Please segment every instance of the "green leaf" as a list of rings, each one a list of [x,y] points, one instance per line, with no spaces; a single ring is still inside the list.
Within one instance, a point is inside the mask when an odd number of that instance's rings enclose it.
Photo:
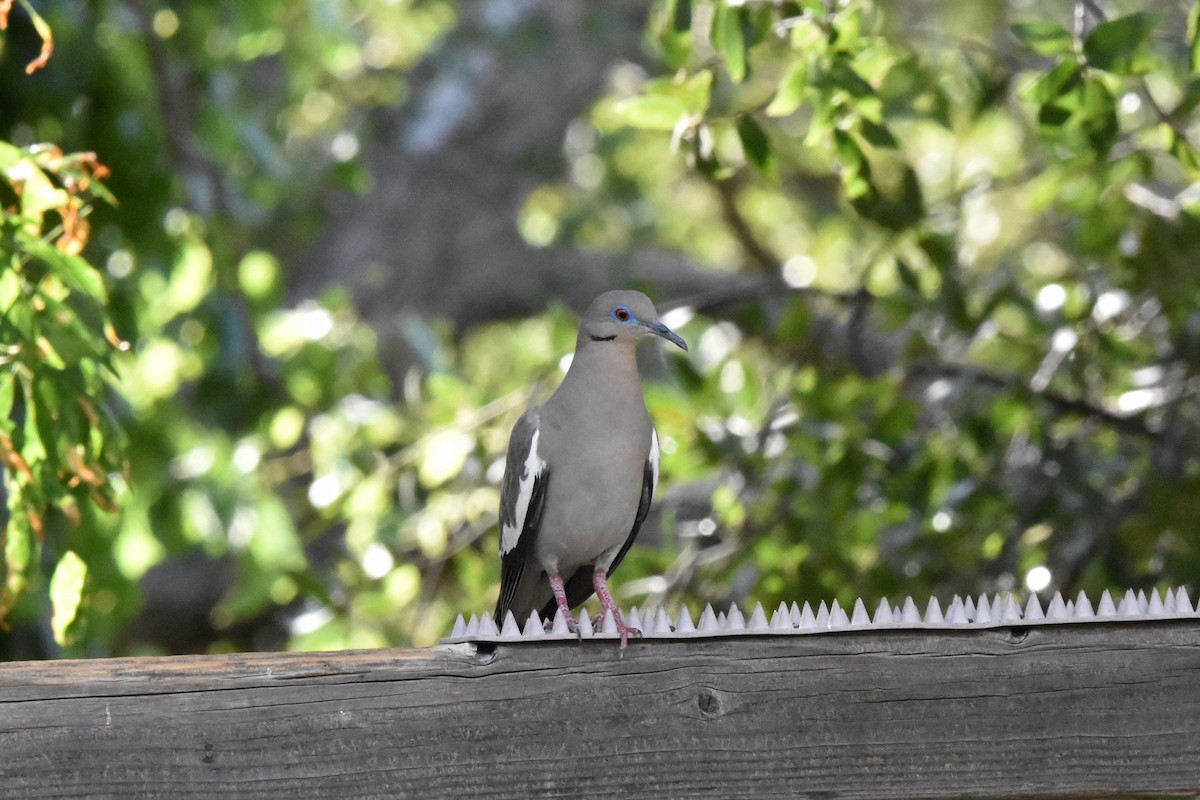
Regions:
[[[673,131],[686,112],[683,102],[679,98],[665,95],[651,95],[631,98],[618,102],[614,108],[615,113],[627,125],[644,130],[663,131]]]
[[[1171,127],[1164,125],[1169,152],[1186,167],[1193,175],[1200,170],[1200,152],[1184,137],[1180,135]]]
[[[868,97],[874,95],[874,89],[866,80],[862,78],[847,59],[839,56],[832,62],[829,72],[829,80],[833,86],[844,90],[854,97]]]
[[[1119,131],[1115,99],[1105,84],[1098,77],[1094,76],[1084,85],[1081,113],[1081,120],[1089,141],[1098,155],[1103,155],[1115,142]]]
[[[834,133],[835,145],[839,159],[843,167],[851,169],[859,169],[864,163],[864,157],[861,147],[852,135],[838,128]]]
[[[69,197],[65,190],[56,187],[46,174],[31,158],[23,158],[4,170],[10,183],[21,185],[21,214],[26,217],[40,224],[45,212],[59,208],[67,204]]]
[[[746,76],[746,45],[743,31],[744,9],[722,3],[716,12],[713,25],[712,39],[714,49],[723,56],[730,79],[735,83],[740,83]]]
[[[0,141],[0,173],[5,173],[19,161],[23,155],[20,149],[4,141]]]
[[[101,303],[107,303],[107,292],[101,272],[82,257],[51,247],[54,256],[46,259],[56,274],[66,285],[87,295]]]
[[[74,551],[67,551],[59,561],[50,580],[49,591],[52,607],[51,625],[55,640],[60,645],[64,646],[69,643],[68,632],[71,625],[77,618],[80,607],[87,575],[87,565]]]
[[[913,293],[919,296],[921,293],[920,282],[915,270],[904,258],[897,257],[895,261],[899,277],[903,286]]]
[[[1193,3],[1189,12],[1187,23],[1187,40],[1189,51],[1189,70],[1193,75],[1200,71],[1200,3]]]
[[[20,244],[29,253],[40,260],[69,288],[85,293],[101,303],[107,302],[107,293],[101,273],[82,257],[62,251],[50,243],[40,238],[22,236]]]
[[[808,66],[806,61],[798,59],[790,64],[779,84],[775,95],[765,111],[768,116],[775,117],[782,117],[787,116],[796,111],[802,103],[807,86]]]
[[[10,491],[8,504],[9,520],[4,532],[4,583],[0,593],[0,622],[5,619],[28,584],[32,557],[35,547],[35,534],[30,523],[28,511],[21,502],[18,493]]]
[[[680,100],[687,112],[697,115],[702,114],[708,109],[711,98],[713,75],[712,70],[705,69],[698,72],[679,85],[678,92]]]
[[[876,123],[863,118],[860,122],[860,131],[865,140],[876,147],[893,149],[898,147],[899,143],[886,125]]]
[[[1020,23],[1012,26],[1011,30],[1024,44],[1039,54],[1050,56],[1069,54],[1072,50],[1074,39],[1070,32],[1059,23],[1051,20],[1037,20],[1032,22]]]
[[[1139,12],[1104,22],[1095,28],[1084,43],[1083,52],[1089,64],[1095,68],[1123,75],[1139,74],[1146,71],[1153,64],[1149,54],[1145,52],[1144,47],[1150,39],[1158,22],[1158,15],[1147,12]]]
[[[772,173],[774,166],[774,159],[769,140],[765,132],[753,117],[749,115],[740,115],[736,122],[736,129],[748,162],[764,173]]]
[[[1037,80],[1027,91],[1027,97],[1038,104],[1044,104],[1070,91],[1080,83],[1081,78],[1082,66],[1078,61],[1068,60],[1059,63],[1047,73]]]
[[[691,29],[692,19],[692,5],[691,0],[674,0],[672,11],[672,26],[675,31],[680,32],[686,32]]]
[[[0,382],[0,430],[7,431],[11,426],[10,416],[12,411],[15,394],[15,382],[7,378]]]

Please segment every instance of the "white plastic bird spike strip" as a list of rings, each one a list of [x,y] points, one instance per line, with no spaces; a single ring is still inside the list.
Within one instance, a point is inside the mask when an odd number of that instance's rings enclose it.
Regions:
[[[1200,619],[1200,605],[1194,606],[1186,588],[1181,587],[1159,594],[1157,588],[1150,593],[1129,591],[1115,595],[1105,590],[1094,604],[1084,593],[1066,599],[1056,592],[1044,608],[1035,594],[1022,603],[1012,593],[964,598],[956,596],[944,604],[931,597],[922,615],[911,596],[899,601],[880,600],[873,615],[867,611],[872,606],[857,598],[849,615],[836,600],[813,609],[810,604],[782,603],[770,614],[758,603],[748,614],[735,604],[720,613],[707,604],[696,619],[686,605],[673,617],[660,607],[640,609],[635,605],[624,616],[629,628],[640,630],[642,640],[713,638],[749,635],[804,635],[861,630],[953,630],[1078,623],[1122,623],[1184,618]],[[490,615],[459,616],[444,644],[468,642],[505,643],[564,640],[619,640],[620,634],[611,612],[593,620],[581,609],[572,627],[558,610],[553,619],[543,619],[534,612],[522,620],[516,620],[510,611],[498,627]]]

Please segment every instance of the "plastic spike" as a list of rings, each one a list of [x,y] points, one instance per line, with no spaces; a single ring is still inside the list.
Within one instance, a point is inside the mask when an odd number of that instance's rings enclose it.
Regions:
[[[828,629],[830,626],[830,613],[828,608],[824,601],[822,601],[816,614],[816,627],[819,629]]]
[[[1075,618],[1075,604],[1073,600],[1068,600],[1066,603],[1067,616],[1071,618]]]
[[[483,615],[479,621],[478,635],[485,637],[493,637],[497,636],[499,632],[491,615]]]
[[[902,609],[902,617],[901,621],[906,625],[917,624],[921,622],[921,617],[916,605],[911,596],[906,596]]]
[[[1044,619],[1043,611],[1039,599],[1036,594],[1031,593],[1025,607],[1023,617],[1026,621],[1033,620],[1039,620]]]
[[[466,623],[461,613],[459,613],[456,618],[449,638],[459,638],[466,635]]]
[[[968,595],[964,601],[964,612],[968,620],[972,622],[975,621],[977,610],[973,598]]]
[[[660,636],[668,636],[673,632],[670,620],[664,608],[660,605],[656,611],[654,619],[656,632]]]
[[[994,619],[999,619],[1003,608],[1001,595],[997,592],[992,596],[989,608]]]
[[[955,595],[948,607],[945,617],[946,622],[957,625],[960,624],[968,624],[969,620],[966,613],[966,609],[960,596]]]
[[[1090,602],[1085,593],[1081,590],[1075,601],[1074,608],[1074,616],[1077,618],[1091,618],[1095,617],[1095,612]],[[1109,601],[1111,605],[1111,597]]]
[[[717,613],[716,619],[718,628],[724,630],[727,626],[728,620],[726,612],[722,611]]]
[[[924,622],[928,624],[943,624],[945,620],[939,602],[936,597],[931,596],[928,602],[924,618]]]
[[[566,618],[561,609],[557,609],[552,623],[551,634],[556,635],[570,635],[571,631]]]
[[[694,623],[691,616],[689,608],[684,604],[680,610],[676,627],[676,633],[690,633],[696,630]]]
[[[780,605],[773,614],[770,621],[769,626],[771,630],[780,631],[792,631],[795,627],[791,619],[791,614],[787,607],[786,603],[781,602]]]
[[[1151,593],[1148,599],[1148,604],[1146,612],[1149,616],[1160,616],[1165,613],[1165,609],[1157,588],[1154,588]]]
[[[892,623],[892,610],[887,599],[883,598],[880,602],[873,618],[873,624],[878,625],[886,625]]]
[[[1103,617],[1115,617],[1117,614],[1117,610],[1109,591],[1105,589],[1102,594],[1095,610],[1096,616]],[[1079,603],[1077,603],[1077,610],[1079,607]]]
[[[1175,590],[1169,586],[1165,592],[1163,600],[1164,612],[1168,614],[1176,614],[1176,599]]]
[[[764,611],[760,602],[755,605],[750,618],[747,623],[747,629],[753,631],[764,631],[769,630],[769,624]]]
[[[1194,613],[1191,601],[1186,588],[1181,586],[1177,588],[1176,594],[1175,613],[1180,614],[1190,614]]]
[[[1046,619],[1062,619],[1069,617],[1064,600],[1060,592],[1056,591],[1046,609],[1045,615]]]
[[[522,636],[529,638],[535,638],[543,636],[545,632],[543,624],[536,611],[530,613],[529,617],[522,629]]]
[[[1143,615],[1147,614],[1149,610],[1149,601],[1144,589],[1139,589],[1136,597],[1138,605],[1139,612]]]
[[[594,634],[594,627],[591,618],[585,609],[581,609],[579,615],[577,622],[577,627],[578,635],[582,638],[591,638]]]
[[[850,625],[861,626],[869,625],[871,621],[870,617],[860,596],[855,602],[850,620]]]
[[[522,633],[511,610],[506,612],[500,633],[501,637],[510,637],[519,638]]]
[[[626,623],[629,628],[641,630],[643,627],[643,621],[638,607],[635,604],[630,610],[626,618]]]
[[[736,603],[732,603],[728,613],[726,614],[725,628],[729,630],[741,631],[746,629],[746,621],[743,614]]]
[[[696,627],[699,632],[714,632],[719,630],[718,619],[717,615],[713,610],[711,604],[707,604],[701,614]]]
[[[793,601],[790,607],[789,612],[793,625],[798,626],[801,624],[803,613],[796,601]],[[807,601],[804,606],[807,607]]]
[[[601,622],[600,631],[601,635],[618,635],[618,630],[614,616],[610,610],[605,609]]]
[[[659,634],[659,628],[657,622],[656,616],[648,606],[642,613],[642,624],[639,629],[642,633],[643,637],[655,636]]]
[[[840,606],[836,598],[830,607],[829,616],[829,628],[836,628],[845,627],[850,624],[849,619],[846,613]]]
[[[467,636],[476,636],[479,632],[479,620],[477,615],[472,614],[466,626],[465,632]]]
[[[977,624],[989,624],[993,622],[993,616],[991,607],[986,595],[980,595],[976,607],[976,612],[974,622]]]
[[[1021,609],[1012,593],[1007,593],[1002,606],[1000,614],[1001,621],[1008,622],[1017,622],[1022,620],[1022,613]]]
[[[806,601],[804,604],[797,627],[802,630],[813,630],[819,627],[818,622],[809,603]]]
[[[1123,618],[1135,618],[1144,616],[1143,608],[1141,608],[1137,597],[1131,589],[1128,589],[1123,597],[1117,607],[1117,616]]]

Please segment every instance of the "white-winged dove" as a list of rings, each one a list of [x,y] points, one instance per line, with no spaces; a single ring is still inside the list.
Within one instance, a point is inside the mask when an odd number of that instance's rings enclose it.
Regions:
[[[549,620],[559,608],[574,631],[571,609],[596,593],[604,610],[611,612],[624,649],[630,632],[605,583],[630,548],[648,511],[658,478],[659,443],[644,402],[635,356],[637,342],[655,335],[688,350],[685,341],[660,322],[652,302],[641,292],[622,290],[601,294],[583,314],[571,367],[557,390],[544,404],[528,409],[518,420],[511,435],[501,493],[500,518],[501,586],[494,619],[500,626],[510,610],[520,622],[534,610]]]

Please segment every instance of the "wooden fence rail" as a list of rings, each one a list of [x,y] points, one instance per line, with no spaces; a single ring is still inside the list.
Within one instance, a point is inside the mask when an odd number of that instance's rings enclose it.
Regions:
[[[552,642],[499,646],[487,653],[466,644],[416,651],[261,654],[0,664],[0,798],[288,798],[669,798],[1035,798],[1200,794],[1200,625],[1194,619],[945,631],[906,630],[633,642],[621,657],[613,641]]]

